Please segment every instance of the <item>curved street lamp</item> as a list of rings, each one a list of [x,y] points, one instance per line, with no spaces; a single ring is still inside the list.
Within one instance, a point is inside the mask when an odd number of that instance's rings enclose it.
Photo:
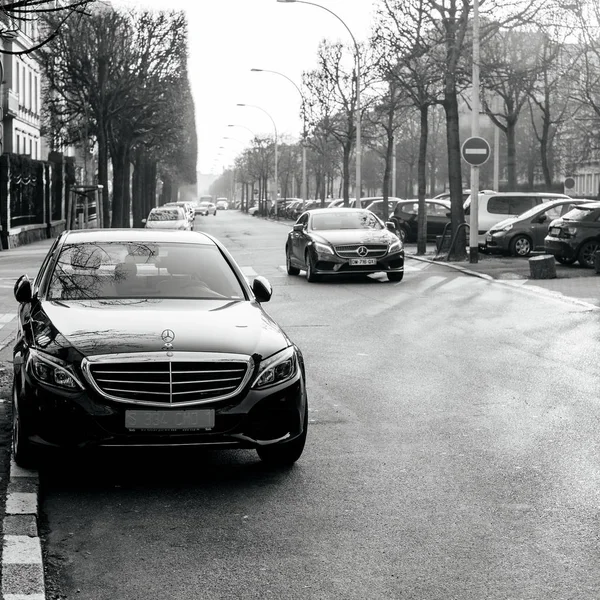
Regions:
[[[274,170],[275,188],[274,195],[274,214],[276,219],[278,219],[278,148],[277,150],[278,142],[278,137],[277,130],[275,122],[270,114],[260,106],[248,104],[238,103],[237,106],[240,107],[249,107],[257,109],[261,111],[268,116],[271,121],[272,122],[275,134]]]
[[[300,3],[318,7],[326,11],[338,19],[346,29],[352,39],[355,48],[356,62],[356,112],[355,116],[356,128],[356,195],[357,207],[360,207],[361,189],[361,116],[360,93],[360,57],[358,44],[351,30],[341,17],[328,8],[316,3],[303,0],[275,0],[280,3]]]
[[[283,77],[293,84],[300,95],[302,104],[303,123],[302,146],[302,189],[301,193],[302,199],[302,210],[304,211],[308,192],[307,183],[306,156],[306,142],[307,138],[305,104],[305,99],[298,85],[286,75],[277,71],[264,69],[252,68],[251,72],[263,72],[272,73]]]
[[[256,133],[247,127],[237,124],[228,124],[227,127],[230,128],[236,127],[245,129],[247,131],[253,136],[253,139],[256,138]]]

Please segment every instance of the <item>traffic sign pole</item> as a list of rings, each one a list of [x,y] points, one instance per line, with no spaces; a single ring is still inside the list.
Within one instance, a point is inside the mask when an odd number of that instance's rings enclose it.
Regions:
[[[473,53],[472,76],[472,138],[478,138],[479,134],[480,90],[479,69],[480,52],[479,35],[479,0],[474,0],[473,7]],[[479,212],[478,208],[479,192],[479,165],[471,163],[471,209],[470,213],[469,250],[469,263],[478,263],[478,242]]]

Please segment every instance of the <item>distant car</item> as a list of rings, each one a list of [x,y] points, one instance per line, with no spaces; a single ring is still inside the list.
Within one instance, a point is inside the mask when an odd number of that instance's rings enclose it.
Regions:
[[[216,216],[217,209],[215,204],[211,202],[201,202],[195,212],[203,216],[207,216],[211,214],[214,216]]]
[[[163,206],[152,209],[147,218],[142,221],[147,229],[163,229],[186,230],[191,230],[192,226],[187,215],[182,207],[178,206]]]
[[[449,190],[439,194],[433,197],[432,199],[436,200],[440,199],[445,200],[450,200],[451,195]],[[471,194],[471,189],[467,189],[462,191],[462,197],[463,203]],[[497,193],[493,190],[488,190],[484,189],[479,191],[480,194],[492,194]]]
[[[485,244],[485,236],[488,231],[499,222],[512,216],[516,217],[537,205],[559,199],[570,200],[570,196],[563,194],[531,192],[495,192],[491,194],[485,193],[479,194],[478,203],[478,245]],[[466,222],[470,224],[470,206],[471,200],[470,195],[463,205]]]
[[[417,199],[410,200],[402,200],[397,203],[389,220],[394,223],[398,235],[406,242],[413,242],[417,240],[418,232],[418,215],[419,203]],[[450,222],[450,218],[448,215],[450,211],[450,200],[443,200],[425,199],[425,205],[427,216],[427,239],[434,240],[436,236],[442,235],[446,224]]]
[[[56,448],[73,453],[85,448],[151,448],[157,452],[171,446],[255,449],[263,462],[276,466],[289,466],[301,457],[309,423],[303,354],[261,306],[273,295],[269,282],[259,275],[250,284],[226,248],[213,237],[199,232],[151,231],[144,229],[90,229],[60,233],[44,259],[35,283],[23,274],[14,286],[19,322],[13,353],[12,430],[14,461],[22,467],[35,467],[39,458]]]
[[[253,216],[258,212],[259,208],[259,206],[257,205],[252,205],[248,210],[248,214],[252,216]]]
[[[374,200],[368,205],[367,204],[366,209],[376,214],[379,218],[384,219],[383,210],[383,196]],[[388,209],[386,217],[389,218],[393,213],[395,206],[403,199],[392,197],[388,197]]]
[[[567,200],[562,199],[548,202],[535,206],[517,217],[511,217],[500,222],[493,226],[485,235],[485,242],[482,246],[482,250],[491,253],[509,253],[515,256],[524,257],[536,250],[544,250],[545,243],[544,239],[547,235],[550,222],[562,216],[586,201],[573,199]]]
[[[194,226],[195,214],[195,210],[193,205],[189,202],[181,201],[176,202],[171,202],[162,206],[179,206],[183,208],[191,224],[191,230]]]
[[[288,234],[285,249],[287,273],[291,275],[298,275],[301,269],[305,269],[308,282],[315,282],[323,275],[334,275],[369,274],[379,272],[385,272],[389,280],[398,282],[402,280],[404,272],[404,249],[402,241],[373,213],[364,209],[312,209],[303,213]]]
[[[361,198],[360,203],[360,208],[365,208],[369,205],[374,201],[382,197],[368,197],[366,198]],[[328,208],[337,208],[344,207],[344,198],[340,199],[337,199],[329,203]],[[355,208],[357,203],[356,202],[356,198],[349,198],[348,208]]]
[[[219,210],[228,210],[228,208],[229,204],[227,199],[223,198],[217,198],[216,205],[216,209]]]
[[[555,259],[562,264],[571,264],[577,261],[584,267],[593,269],[595,260],[594,254],[600,247],[600,201],[580,204],[559,218],[550,223],[548,234],[545,238],[544,245],[546,253],[554,255]]]

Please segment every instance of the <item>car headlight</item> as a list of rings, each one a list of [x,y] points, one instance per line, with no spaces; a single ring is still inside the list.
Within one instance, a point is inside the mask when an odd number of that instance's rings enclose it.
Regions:
[[[388,253],[390,253],[398,251],[402,249],[402,240],[398,239],[391,242],[388,248]]]
[[[35,378],[44,383],[61,388],[70,390],[83,389],[82,385],[74,374],[69,371],[66,364],[56,358],[45,355],[38,351],[30,349],[27,364],[28,372],[32,374]]]
[[[295,348],[291,346],[282,351],[262,361],[259,367],[259,373],[252,385],[253,388],[263,388],[282,383],[292,378],[296,375],[298,368],[298,361]]]
[[[318,242],[313,242],[314,247],[316,251],[320,253],[333,254],[333,249],[329,246],[325,244]]]

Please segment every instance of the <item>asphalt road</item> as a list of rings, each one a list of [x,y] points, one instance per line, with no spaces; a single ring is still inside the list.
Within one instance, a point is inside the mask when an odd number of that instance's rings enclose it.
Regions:
[[[600,588],[598,525],[600,493],[598,396],[600,367],[596,358],[599,335],[598,312],[464,275],[439,265],[409,261],[404,281],[395,285],[380,277],[309,284],[304,278],[285,275],[283,247],[288,227],[230,211],[203,220],[199,226],[224,241],[248,276],[265,275],[274,286],[274,297],[266,307],[302,349],[307,363],[310,423],[307,450],[295,467],[287,471],[267,471],[252,452],[135,452],[50,461],[40,472],[50,598],[105,600],[300,598],[305,599],[534,600],[597,599]]]

